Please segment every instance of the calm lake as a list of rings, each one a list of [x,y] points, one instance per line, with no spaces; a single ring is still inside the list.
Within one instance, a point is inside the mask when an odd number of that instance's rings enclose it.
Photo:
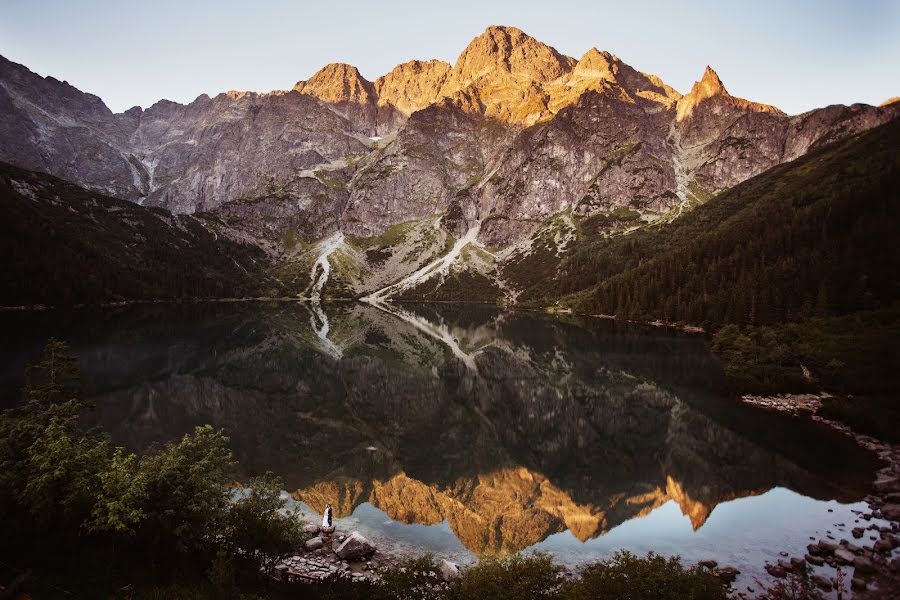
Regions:
[[[875,459],[841,435],[808,420],[769,413],[741,405],[725,393],[721,371],[703,336],[595,319],[513,312],[478,305],[407,305],[383,309],[356,303],[313,306],[282,301],[0,313],[5,340],[2,351],[3,404],[14,404],[25,364],[36,361],[45,340],[51,335],[69,341],[80,359],[85,395],[97,404],[88,421],[105,429],[117,443],[134,450],[174,439],[202,423],[226,429],[244,477],[271,470],[282,477],[293,501],[314,520],[327,502],[334,504],[339,526],[359,530],[389,552],[431,553],[465,563],[487,555],[534,550],[551,552],[557,561],[573,567],[623,549],[681,555],[690,562],[710,557],[743,570],[745,576],[763,576],[763,561],[777,559],[779,550],[801,555],[811,536],[849,537]]]

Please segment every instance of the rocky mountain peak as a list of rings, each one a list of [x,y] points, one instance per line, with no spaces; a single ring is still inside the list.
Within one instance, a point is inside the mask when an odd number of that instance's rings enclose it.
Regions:
[[[728,92],[718,75],[711,67],[707,66],[701,80],[694,83],[690,92],[678,101],[676,117],[679,122],[688,117],[698,105],[710,99],[717,98],[723,99],[728,103],[741,109],[756,112],[772,112],[781,114],[780,110],[773,106],[749,101],[731,96]]]
[[[606,51],[600,51],[596,48],[592,48],[582,56],[573,69],[573,75],[577,77],[584,77],[597,78],[615,82],[615,76],[619,69],[622,63],[619,58]]]
[[[570,57],[564,56],[551,47],[535,39],[515,27],[491,26],[469,44],[459,57],[454,68],[450,83],[457,89],[462,89],[478,79],[490,75],[507,75],[520,79],[542,83],[558,78],[571,70],[576,61]]]
[[[716,72],[712,68],[708,64],[700,81],[695,83],[692,89],[692,94],[696,91],[705,94],[707,97],[716,94],[728,95],[727,90]]]
[[[305,81],[300,81],[292,88],[298,92],[315,96],[323,101],[332,103],[347,102],[362,104],[374,103],[376,97],[374,85],[363,77],[355,66],[343,63],[331,63],[322,68],[309,79]]]
[[[413,112],[437,101],[442,87],[450,73],[452,67],[449,63],[438,60],[421,61],[415,60],[398,65],[387,74],[377,79],[374,85],[378,98],[379,105],[391,105],[407,116]]]

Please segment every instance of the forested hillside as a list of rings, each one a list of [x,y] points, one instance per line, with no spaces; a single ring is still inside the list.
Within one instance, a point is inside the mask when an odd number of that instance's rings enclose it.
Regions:
[[[261,271],[266,257],[257,247],[233,243],[209,230],[201,219],[186,215],[174,216],[162,209],[145,207],[92,192],[54,177],[0,163],[0,212],[3,216],[0,248],[3,258],[3,272],[0,278],[0,305],[97,303],[124,300],[165,299],[242,296],[254,284],[250,273]]]
[[[725,323],[768,324],[888,307],[900,297],[900,169],[900,119],[812,153],[793,162],[768,171],[729,190],[672,223],[637,230],[625,236],[583,240],[562,261],[554,277],[540,280],[520,295],[520,302],[543,306],[562,296],[562,303],[583,312],[608,314],[639,320],[659,319],[717,326]]]

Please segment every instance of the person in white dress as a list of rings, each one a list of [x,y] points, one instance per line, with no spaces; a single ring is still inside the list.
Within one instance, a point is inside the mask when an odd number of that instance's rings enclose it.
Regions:
[[[327,529],[332,527],[333,519],[333,511],[332,506],[329,502],[326,506],[325,510],[323,514],[322,527],[323,529]]]

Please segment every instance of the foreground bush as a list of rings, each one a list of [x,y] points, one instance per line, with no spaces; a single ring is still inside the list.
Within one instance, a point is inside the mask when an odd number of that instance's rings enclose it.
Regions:
[[[549,556],[540,554],[524,555],[519,554],[500,559],[488,558],[471,567],[464,569],[458,578],[448,582],[441,580],[439,567],[430,556],[409,561],[401,568],[384,573],[382,582],[355,584],[336,578],[316,583],[282,587],[276,592],[279,598],[300,598],[333,599],[353,598],[419,600],[529,600],[533,599],[592,600],[725,600],[726,590],[719,579],[707,571],[697,568],[685,568],[678,558],[666,558],[652,553],[642,558],[623,551],[606,561],[596,563],[585,568],[576,579],[567,582],[561,577],[561,568],[553,564]]]
[[[252,481],[249,488],[240,493],[229,486],[237,469],[224,433],[206,425],[177,441],[138,456],[113,446],[107,437],[79,429],[79,415],[90,406],[80,399],[78,366],[64,342],[50,340],[39,363],[30,367],[22,405],[0,413],[0,515],[0,540],[18,540],[16,544],[0,544],[0,561],[22,573],[36,565],[53,565],[32,576],[32,586],[89,591],[91,596],[104,597],[109,590],[134,585],[148,589],[178,581],[184,593],[191,593],[195,582],[205,582],[206,573],[219,566],[214,584],[220,586],[224,571],[231,571],[233,580],[253,588],[260,584],[260,572],[269,573],[279,558],[303,545],[302,525],[296,515],[284,512],[281,481],[270,474]]]
[[[498,600],[524,600],[534,598],[549,598],[556,597],[560,583],[560,568],[554,565],[548,555],[538,554],[526,556],[517,554],[503,559],[488,558],[481,561],[476,565],[463,571],[460,577],[449,586],[447,597],[452,599],[491,598]]]
[[[650,552],[644,559],[627,552],[618,552],[609,560],[591,565],[581,571],[580,578],[564,584],[559,597],[569,600],[607,599],[614,600],[644,599],[649,600],[716,600],[726,598],[724,586],[716,576],[699,567],[685,568],[678,557],[667,558]]]

